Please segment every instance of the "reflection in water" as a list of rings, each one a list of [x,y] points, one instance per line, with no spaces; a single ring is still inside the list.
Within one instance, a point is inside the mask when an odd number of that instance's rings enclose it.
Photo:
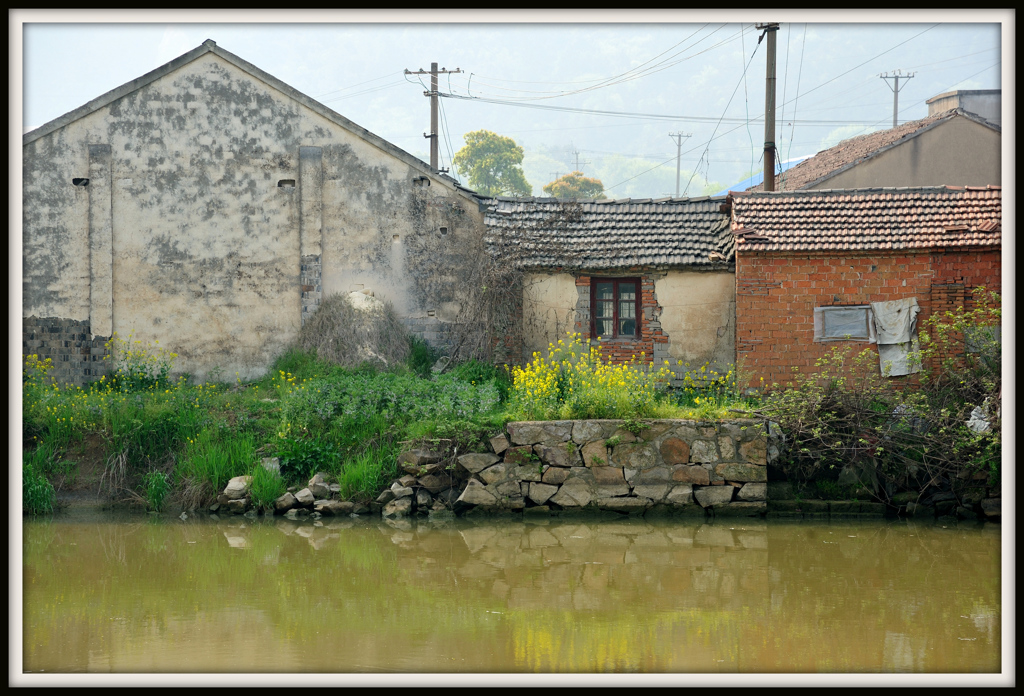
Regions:
[[[1000,531],[992,526],[948,529],[902,522],[784,523],[733,520],[723,523],[627,520],[603,523],[505,520],[482,523],[342,519],[300,522],[282,519],[79,521],[68,518],[26,522],[24,540],[24,671],[169,672],[604,672],[998,672],[1000,668]]]

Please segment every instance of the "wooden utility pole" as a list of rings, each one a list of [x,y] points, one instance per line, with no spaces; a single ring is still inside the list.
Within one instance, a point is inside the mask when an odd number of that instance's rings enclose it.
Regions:
[[[881,74],[878,76],[886,80],[894,78],[894,85],[890,86],[894,95],[893,118],[893,128],[897,128],[898,102],[898,95],[900,88],[899,81],[901,77],[907,80],[911,79],[915,73],[910,73],[904,74],[898,70],[891,75],[887,74]],[[885,83],[889,86],[888,82]]]
[[[779,27],[779,23],[756,24],[757,29],[764,30],[758,42],[767,35],[766,88],[764,161],[764,171],[763,182],[765,191],[775,191],[775,121],[776,99],[776,33]]]
[[[419,70],[414,72],[407,69],[403,72],[407,75],[420,75],[431,74],[430,90],[423,93],[431,98],[431,134],[424,133],[424,137],[430,139],[430,165],[434,170],[438,170],[438,85],[437,78],[438,74],[458,73],[463,72],[458,68],[450,71],[444,68],[438,69],[437,62],[432,62],[430,71]]]
[[[681,133],[670,133],[669,136],[677,143],[677,176],[675,197],[679,198],[680,180],[681,143],[684,138],[688,138],[692,136],[692,134],[685,134]]]

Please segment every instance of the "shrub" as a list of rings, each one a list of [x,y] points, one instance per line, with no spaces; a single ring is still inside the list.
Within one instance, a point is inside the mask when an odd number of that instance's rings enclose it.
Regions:
[[[364,363],[387,368],[393,368],[405,362],[410,355],[410,341],[408,332],[390,303],[377,300],[358,293],[351,293],[359,296],[353,300],[350,295],[332,294],[326,297],[300,330],[297,347],[314,355],[321,360],[353,369]],[[364,305],[356,308],[354,301]]]
[[[177,354],[158,347],[159,341],[149,344],[144,344],[139,340],[133,340],[134,333],[129,334],[128,339],[120,338],[115,331],[105,346],[111,353],[103,359],[112,361],[111,383],[118,389],[124,391],[136,391],[156,387],[163,387],[169,383],[169,378]]]
[[[298,480],[308,478],[318,471],[332,468],[334,462],[338,457],[337,448],[329,441],[317,438],[283,436],[278,439],[276,456],[280,458],[281,475],[289,480]]]
[[[439,353],[428,344],[421,338],[417,336],[411,336],[409,355],[407,359],[407,364],[411,371],[421,377],[425,378],[430,377],[432,368],[439,358]]]
[[[603,361],[597,348],[584,348],[579,334],[570,333],[568,343],[562,340],[550,345],[547,358],[535,353],[533,361],[526,366],[513,368],[509,410],[512,416],[523,420],[627,418],[649,417],[655,413],[658,393],[672,375],[666,367],[658,369],[636,361],[622,365],[607,364]]]
[[[280,436],[317,437],[328,431],[336,422],[356,422],[378,416],[396,424],[449,418],[471,419],[494,410],[499,402],[498,390],[493,383],[473,385],[445,375],[429,381],[406,374],[384,373],[350,373],[327,379],[314,379],[289,393],[283,403]]]
[[[993,333],[985,341],[986,328],[998,323],[998,296],[990,294],[973,308],[938,314],[922,323],[921,375],[919,384],[912,378],[893,380],[880,373],[877,353],[869,349],[859,352],[838,346],[816,363],[817,374],[799,377],[791,388],[771,392],[762,403],[757,413],[779,424],[788,441],[788,452],[779,463],[784,472],[798,480],[835,479],[842,472],[874,492],[882,501],[903,490],[924,492],[928,488],[960,492],[975,473],[985,473],[991,484],[998,480],[1001,449],[1001,428],[999,408],[1001,354]],[[988,418],[984,425],[973,431],[967,424],[976,409]],[[968,337],[977,343],[968,346]]]

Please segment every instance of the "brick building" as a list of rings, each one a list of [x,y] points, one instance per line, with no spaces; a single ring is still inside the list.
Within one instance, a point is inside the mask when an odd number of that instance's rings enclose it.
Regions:
[[[974,287],[1001,291],[1001,190],[999,186],[976,187],[939,187],[732,193],[729,198],[736,245],[736,362],[747,371],[751,385],[788,382],[795,366],[802,373],[814,373],[815,361],[835,345],[849,344],[874,347],[871,304],[915,298],[919,309],[918,326],[934,312],[970,305]],[[829,333],[829,316],[847,321],[839,332]],[[848,323],[863,315],[863,327]]]
[[[855,189],[868,187],[975,186],[1001,185],[1001,126],[959,106],[935,113],[930,107],[927,117],[845,140],[802,161],[776,176],[775,191]],[[747,190],[763,192],[763,184],[758,184]]]
[[[676,373],[682,373],[686,362],[728,369],[734,362],[734,284],[733,241],[724,197],[691,199],[566,201],[549,198],[494,198],[484,219],[493,253],[522,269],[522,301],[517,328],[522,357],[528,360],[534,351],[545,353],[550,343],[578,331],[610,361],[620,363],[636,359],[661,366],[667,359]]]

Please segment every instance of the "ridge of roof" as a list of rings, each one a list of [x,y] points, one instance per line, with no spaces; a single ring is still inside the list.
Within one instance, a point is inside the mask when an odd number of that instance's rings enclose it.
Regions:
[[[603,206],[622,205],[636,205],[640,204],[665,206],[712,201],[726,202],[727,195],[715,196],[685,197],[665,197],[656,199],[648,198],[598,199],[539,197],[515,197],[503,196],[487,197],[480,195],[484,199],[496,203],[566,204],[591,204]]]
[[[805,189],[837,176],[851,168],[880,155],[892,148],[903,144],[956,117],[962,117],[1001,133],[1001,127],[972,112],[957,107],[952,109],[902,124],[896,127],[849,138],[821,151],[799,163],[780,175],[776,175],[777,184],[783,180],[798,179],[798,189]],[[877,147],[860,152],[851,152],[846,160],[813,179],[799,180],[801,174],[811,172],[831,155],[835,155],[837,159],[842,160],[838,155],[844,150],[855,150],[861,145],[870,145],[872,141],[878,141]],[[763,182],[747,189],[754,192],[763,192]]]
[[[103,94],[23,135],[23,147],[150,84],[211,52],[246,73],[312,110],[332,122],[416,169],[449,184],[463,195],[479,199],[479,195],[462,185],[452,177],[435,170],[423,161],[366,129],[244,59],[220,47],[211,39],[207,39],[199,46],[130,81]]]
[[[777,197],[782,197],[842,195],[859,195],[889,193],[938,193],[942,192],[961,193],[966,192],[1001,191],[1002,185],[966,186],[942,185],[937,186],[879,187],[869,187],[849,189],[801,189],[781,191],[744,191],[730,192],[730,197],[739,198],[745,198],[756,197],[760,198]]]

